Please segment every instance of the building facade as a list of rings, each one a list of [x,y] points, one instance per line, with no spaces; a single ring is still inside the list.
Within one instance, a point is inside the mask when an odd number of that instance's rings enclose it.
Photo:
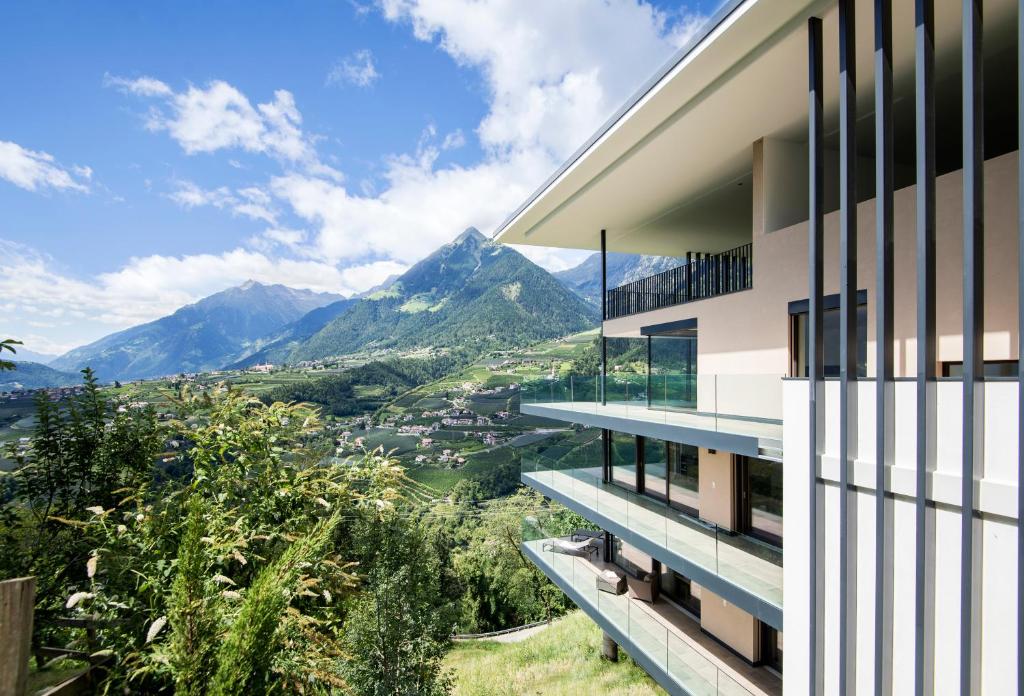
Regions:
[[[540,518],[526,521],[524,551],[604,629],[609,654],[620,644],[671,694],[1012,694],[1021,689],[1020,374],[1021,275],[1021,18],[1012,0],[729,0],[694,39],[499,228],[496,238],[507,243],[683,257],[685,265],[619,288],[604,288],[600,376],[554,374],[522,386],[522,412],[574,424],[573,435],[523,453],[522,481],[587,518],[587,529],[557,530]]]

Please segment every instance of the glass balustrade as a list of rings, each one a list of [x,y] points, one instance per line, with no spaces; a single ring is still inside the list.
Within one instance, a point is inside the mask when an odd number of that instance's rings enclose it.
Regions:
[[[564,420],[572,420],[573,412],[627,418],[774,440],[782,442],[782,376],[761,374],[744,375],[667,373],[649,375],[630,372],[615,372],[602,379],[598,376],[563,375],[525,378],[520,385],[521,404],[545,405],[565,412]]]
[[[781,608],[783,599],[782,549],[756,539],[699,519],[651,498],[603,481],[601,474],[600,441],[595,441],[583,447],[565,452],[557,460],[529,451],[522,453],[522,480],[529,485],[539,484],[546,487],[565,503],[575,503],[620,525],[642,539],[668,550],[774,606]]]
[[[636,656],[641,653],[662,672],[688,692],[696,696],[741,695],[749,696],[754,693],[743,686],[730,669],[708,657],[708,649],[700,645],[685,629],[673,624],[662,612],[679,610],[662,607],[660,612],[651,605],[630,597],[628,593],[618,594],[598,589],[598,575],[606,565],[597,560],[597,552],[590,554],[575,550],[582,537],[544,536],[552,533],[546,527],[544,521],[535,516],[524,519],[523,532],[524,543],[545,574],[571,590],[569,595],[595,620],[604,619],[628,638],[628,645],[622,646]],[[692,630],[699,635],[700,627],[695,621]]]

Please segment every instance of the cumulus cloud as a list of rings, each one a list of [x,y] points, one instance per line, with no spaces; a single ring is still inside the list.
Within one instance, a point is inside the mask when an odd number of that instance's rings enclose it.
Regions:
[[[414,152],[385,156],[380,180],[348,186],[339,172],[321,163],[315,137],[303,131],[301,111],[292,94],[280,88],[268,102],[256,103],[230,83],[219,80],[177,91],[159,79],[107,77],[107,85],[151,102],[146,127],[171,136],[187,154],[241,151],[269,156],[279,162],[282,170],[260,186],[204,188],[182,180],[168,196],[183,207],[211,206],[267,223],[267,229],[249,239],[246,246],[219,254],[133,258],[119,270],[80,281],[59,272],[48,259],[30,253],[11,256],[0,249],[0,297],[18,297],[16,313],[0,305],[0,322],[15,314],[58,323],[73,315],[88,325],[121,327],[158,317],[183,304],[250,278],[312,289],[348,293],[362,291],[407,268],[470,225],[488,233],[602,123],[622,101],[696,31],[704,19],[684,12],[668,15],[639,0],[565,0],[555,3],[523,3],[516,0],[378,0],[377,10],[389,21],[410,27],[416,39],[436,45],[460,65],[480,72],[488,94],[488,111],[473,132],[484,155],[473,164],[444,162],[442,153],[465,145],[467,134],[460,130],[442,135],[428,123]],[[365,86],[379,77],[371,53],[357,52],[333,67],[327,82],[345,81]],[[518,250],[554,271],[581,261],[588,252],[523,247]]]
[[[131,79],[108,76],[106,83],[130,94],[159,100],[147,114],[146,126],[149,130],[166,132],[189,154],[210,153],[222,150],[240,150],[269,155],[291,165],[300,164],[313,174],[337,179],[341,176],[337,171],[319,161],[314,145],[314,138],[302,131],[302,118],[291,93],[283,89],[276,90],[271,101],[255,105],[237,88],[221,80],[215,80],[202,87],[190,85],[183,92],[175,92],[162,81],[149,77]]]
[[[30,191],[50,189],[61,190],[88,191],[87,181],[92,177],[92,168],[80,166],[72,166],[70,170],[60,165],[53,156],[45,152],[27,149],[16,143],[8,141],[0,141],[0,177],[21,188]]]
[[[117,330],[158,318],[210,294],[252,279],[266,283],[281,283],[292,287],[349,294],[364,290],[405,269],[405,265],[391,261],[370,261],[345,269],[317,260],[273,257],[255,250],[238,248],[223,253],[180,256],[154,255],[132,259],[120,269],[85,279],[77,278],[57,265],[54,259],[27,246],[0,239],[0,294],[5,300],[0,306],[0,323],[10,335],[17,337],[32,335],[34,345],[59,352]]]
[[[589,0],[567,0],[545,3],[524,3],[517,0],[380,0],[380,8],[387,19],[409,24],[418,39],[436,44],[460,64],[480,69],[491,92],[490,110],[477,130],[483,144],[494,149],[541,147],[560,160],[576,149],[630,93],[671,55],[672,50],[694,33],[704,19],[692,12],[670,17],[648,3],[631,0],[608,0],[597,5]]]
[[[193,182],[186,180],[177,180],[175,191],[165,194],[167,198],[187,209],[204,206],[212,206],[218,208],[231,210],[234,214],[243,216],[273,225],[277,224],[276,214],[269,194],[255,186],[243,188],[234,191],[224,186],[213,189],[203,189]]]
[[[379,79],[380,75],[376,69],[371,51],[366,48],[355,52],[335,63],[327,74],[326,84],[331,85],[348,83],[361,87],[368,87]]]

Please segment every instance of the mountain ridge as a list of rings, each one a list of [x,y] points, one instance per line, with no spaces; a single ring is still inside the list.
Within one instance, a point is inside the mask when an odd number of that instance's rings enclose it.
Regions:
[[[149,378],[179,373],[216,369],[259,348],[261,339],[319,307],[343,299],[340,295],[291,288],[278,284],[266,285],[250,280],[240,286],[229,288],[182,307],[168,316],[114,333],[85,346],[79,347],[50,362],[50,366],[58,370],[72,371],[91,365],[101,380]]]

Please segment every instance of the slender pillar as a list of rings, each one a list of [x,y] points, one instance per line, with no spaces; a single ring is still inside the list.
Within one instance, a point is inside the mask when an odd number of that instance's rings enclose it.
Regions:
[[[916,248],[917,306],[916,403],[917,411],[915,521],[915,653],[914,660],[915,694],[925,696],[925,646],[930,637],[925,637],[926,491],[929,445],[934,429],[930,405],[935,379],[935,155],[934,70],[934,15],[933,0],[916,0],[915,59],[916,191]]]
[[[892,452],[890,424],[893,420],[886,395],[894,378],[894,296],[894,191],[893,176],[894,160],[892,74],[892,13],[891,0],[875,0],[875,122],[876,250],[876,417],[875,478],[876,500],[875,514],[874,655],[874,693],[882,694],[884,686],[884,657],[887,632],[884,625],[885,607],[886,528],[885,523],[885,472]]]
[[[646,395],[647,407],[651,407],[652,397],[651,391],[652,385],[652,367],[651,363],[652,355],[652,337],[647,335],[646,347],[647,355]]]
[[[602,642],[602,657],[612,662],[618,662],[618,645],[608,633],[604,632]]]
[[[823,377],[823,262],[824,190],[822,93],[823,89],[822,60],[822,23],[820,18],[814,17],[808,19],[809,79],[808,91],[809,145],[809,222],[808,226],[809,288],[808,334],[809,446],[809,512],[808,529],[810,545],[808,602],[809,600],[809,694],[822,693],[818,661],[819,612],[817,514],[818,430],[818,393]]]
[[[1024,267],[1024,158],[1020,157],[1019,149],[1024,140],[1024,0],[1018,0],[1018,238],[1018,414],[1018,501],[1017,524],[1018,553],[1017,580],[1017,674],[1018,694],[1024,694],[1024,514],[1024,419],[1024,371],[1021,359],[1024,343],[1021,330],[1024,325],[1024,275],[1021,271]]]
[[[849,515],[849,463],[855,452],[851,451],[851,384],[857,380],[857,267],[856,116],[856,61],[855,0],[839,0],[839,22],[840,216],[840,353],[839,532],[839,693],[853,692],[853,673],[850,669],[850,603],[849,578],[850,572]]]
[[[602,406],[606,404],[606,392],[605,388],[607,369],[607,342],[604,333],[604,321],[608,319],[607,294],[607,260],[606,237],[606,230],[602,229],[600,233],[601,257],[601,287],[602,309],[602,324],[600,333],[601,349],[600,392],[600,398]]]
[[[975,466],[983,460],[983,435],[980,431],[984,423],[983,394],[984,366],[983,362],[984,306],[984,141],[982,31],[982,0],[963,0],[962,56],[963,100],[963,260],[963,444],[961,506],[960,691],[965,694],[971,693],[973,664],[972,655],[973,578],[973,515]]]

